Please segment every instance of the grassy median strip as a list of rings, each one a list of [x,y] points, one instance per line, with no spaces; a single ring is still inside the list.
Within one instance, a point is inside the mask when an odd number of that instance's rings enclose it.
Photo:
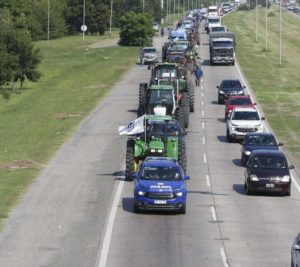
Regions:
[[[254,92],[257,99],[261,105],[268,120],[280,141],[284,143],[285,150],[289,153],[292,163],[300,168],[300,77],[299,73],[300,51],[300,18],[289,12],[282,9],[282,63],[280,66],[279,33],[279,9],[278,5],[273,4],[268,11],[267,22],[268,27],[267,34],[268,38],[266,48],[266,23],[265,8],[259,6],[258,10],[257,39],[256,43],[256,14],[255,10],[250,11],[237,11],[230,14],[223,19],[223,22],[230,30],[235,32],[237,40],[236,54],[240,64]]]
[[[131,66],[138,61],[138,48],[109,46],[116,41],[116,35],[105,38],[86,36],[84,42],[81,36],[70,37],[57,40],[51,40],[48,47],[47,42],[39,42],[35,45],[40,48],[43,56],[43,60],[40,69],[43,76],[38,83],[25,82],[23,91],[17,88],[16,93],[12,94],[9,100],[0,96],[0,137],[0,221],[7,217],[9,211],[21,195],[58,148],[71,134],[82,119],[98,104],[101,99]]]

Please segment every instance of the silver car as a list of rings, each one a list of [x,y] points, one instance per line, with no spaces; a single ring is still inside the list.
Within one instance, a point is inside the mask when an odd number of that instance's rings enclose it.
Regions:
[[[140,64],[143,65],[157,63],[158,61],[158,55],[155,47],[142,47],[140,53]]]
[[[291,251],[291,266],[294,267],[300,267],[300,232],[297,237],[295,239],[292,246]]]

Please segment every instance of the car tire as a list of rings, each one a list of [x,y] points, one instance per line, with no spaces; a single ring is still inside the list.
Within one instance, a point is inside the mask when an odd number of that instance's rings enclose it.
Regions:
[[[291,190],[289,189],[285,194],[286,196],[290,196],[291,194]]]
[[[186,214],[186,203],[184,202],[180,210],[179,211],[180,214]]]
[[[222,102],[220,98],[218,98],[218,104],[222,104]]]
[[[245,160],[244,156],[242,156],[240,162],[241,162],[241,166],[245,166]]]
[[[248,195],[252,195],[253,193],[253,191],[249,189],[248,185],[246,189]]]
[[[227,128],[226,137],[227,141],[230,143],[234,142],[233,141],[233,140],[229,133],[229,131]]]
[[[134,203],[134,213],[140,213],[141,212],[140,208],[135,204],[137,203]]]

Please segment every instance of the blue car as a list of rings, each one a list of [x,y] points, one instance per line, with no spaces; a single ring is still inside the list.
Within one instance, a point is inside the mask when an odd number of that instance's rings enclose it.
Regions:
[[[165,210],[176,211],[182,214],[186,214],[186,200],[187,192],[185,180],[191,179],[190,177],[185,175],[183,170],[179,164],[175,159],[160,157],[147,157],[140,167],[139,173],[133,175],[135,179],[134,194],[134,211],[137,213],[141,211],[152,210]]]
[[[277,142],[273,134],[264,132],[265,133],[249,133],[246,135],[244,140],[242,144],[241,153],[241,163],[244,167],[249,158],[253,150],[276,150],[280,149],[278,147],[284,145],[281,143],[277,143]]]

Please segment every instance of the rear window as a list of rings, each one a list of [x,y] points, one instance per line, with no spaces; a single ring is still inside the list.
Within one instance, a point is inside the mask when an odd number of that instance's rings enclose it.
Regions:
[[[149,49],[143,49],[143,53],[156,53],[156,50],[151,48]]]
[[[232,105],[246,106],[251,105],[251,101],[250,98],[235,98],[231,99],[229,104]]]

